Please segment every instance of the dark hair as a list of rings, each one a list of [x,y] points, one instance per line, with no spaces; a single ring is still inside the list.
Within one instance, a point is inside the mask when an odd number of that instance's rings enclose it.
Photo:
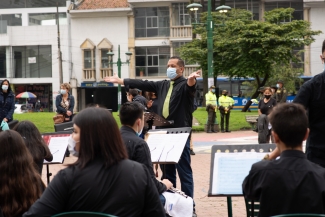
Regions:
[[[4,216],[20,216],[29,209],[32,204],[41,196],[42,192],[45,187],[38,172],[36,170],[33,165],[33,159],[24,143],[23,138],[16,132],[12,130],[8,130],[0,133],[0,172],[1,176],[0,181],[0,206]]]
[[[1,85],[0,86],[1,88],[3,84],[6,80],[8,83],[8,90],[7,91],[8,93],[12,91],[11,88],[9,80],[5,79],[1,82]],[[2,87],[1,89],[2,92]]]
[[[173,56],[168,59],[177,59],[178,60],[177,65],[181,67],[185,67],[184,59],[183,61],[180,57],[177,56]]]
[[[133,126],[137,119],[142,119],[143,115],[144,109],[143,105],[137,102],[125,102],[121,107],[119,114],[120,120],[122,125],[124,125]]]
[[[134,97],[138,95],[139,95],[139,93],[137,89],[129,89],[129,92],[127,92],[131,95],[133,96],[131,97]]]
[[[44,158],[48,158],[52,155],[48,147],[45,143],[43,139],[41,134],[35,124],[29,121],[21,121],[15,126],[13,130],[14,130],[20,134],[24,139],[26,145],[32,156],[35,163],[39,162],[44,160]],[[41,168],[36,168],[40,171],[41,171]]]
[[[126,149],[120,134],[118,126],[114,118],[110,112],[106,109],[93,107],[90,107],[83,110],[76,115],[73,120],[74,124],[80,128],[80,142],[79,155],[78,160],[74,163],[69,166],[77,165],[82,169],[87,166],[87,164],[94,160],[99,158],[105,161],[105,167],[108,168],[113,165],[128,157]]]
[[[272,126],[272,130],[278,135],[280,140],[288,147],[294,148],[300,146],[303,141],[305,135],[308,127],[308,121],[305,109],[302,105],[294,103],[282,103],[274,107],[270,115],[269,119]]]
[[[96,103],[90,103],[86,105],[86,108],[91,107],[95,107],[106,108],[106,107],[100,104]]]
[[[263,93],[267,90],[271,92],[272,94],[272,91],[271,87],[266,87],[263,89]]]
[[[325,51],[325,41],[324,39],[322,46],[322,55]]]

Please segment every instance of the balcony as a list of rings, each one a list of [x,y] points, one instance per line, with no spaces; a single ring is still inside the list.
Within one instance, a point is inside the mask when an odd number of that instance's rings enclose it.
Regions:
[[[198,65],[189,65],[185,66],[185,68],[183,74],[184,77],[188,77],[191,73],[196,72],[200,66]]]
[[[113,76],[113,72],[112,68],[100,68],[100,79],[102,80],[106,77]]]
[[[192,27],[190,26],[172,26],[170,30],[170,38],[173,39],[173,38],[176,39],[183,39],[185,38],[192,39]]]
[[[96,81],[96,70],[94,69],[83,69],[83,81]]]

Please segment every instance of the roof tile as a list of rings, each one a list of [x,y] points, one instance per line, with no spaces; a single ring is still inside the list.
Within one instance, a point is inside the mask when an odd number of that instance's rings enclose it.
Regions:
[[[128,8],[129,6],[127,0],[85,0],[81,2],[81,3],[77,8],[77,10],[98,9],[111,8]]]

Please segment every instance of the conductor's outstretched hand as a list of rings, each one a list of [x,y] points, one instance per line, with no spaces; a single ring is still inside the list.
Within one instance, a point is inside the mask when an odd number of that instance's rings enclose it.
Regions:
[[[114,72],[113,76],[105,77],[104,80],[106,82],[121,84],[125,83],[124,82],[123,79],[119,78],[116,72],[115,74]]]
[[[194,72],[189,75],[188,79],[193,79],[201,76],[201,70],[197,70],[199,71]]]

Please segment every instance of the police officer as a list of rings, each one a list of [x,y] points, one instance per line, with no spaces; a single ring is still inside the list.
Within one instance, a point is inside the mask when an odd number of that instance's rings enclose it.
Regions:
[[[285,103],[286,101],[287,96],[287,92],[284,86],[283,87],[283,82],[282,80],[278,80],[277,85],[276,85],[278,89],[276,92],[276,99],[277,103]]]
[[[205,95],[206,103],[206,110],[208,113],[207,131],[207,133],[216,133],[216,131],[214,129],[214,125],[216,116],[217,104],[217,99],[215,93],[215,86],[211,86],[210,89],[210,91]]]
[[[230,132],[229,127],[230,110],[232,109],[234,104],[234,100],[230,97],[228,96],[228,92],[227,90],[223,90],[222,92],[222,96],[219,97],[219,107],[221,119],[221,131],[222,133],[226,132]],[[226,119],[226,128],[224,128],[224,119]],[[226,129],[226,131],[223,130]]]

